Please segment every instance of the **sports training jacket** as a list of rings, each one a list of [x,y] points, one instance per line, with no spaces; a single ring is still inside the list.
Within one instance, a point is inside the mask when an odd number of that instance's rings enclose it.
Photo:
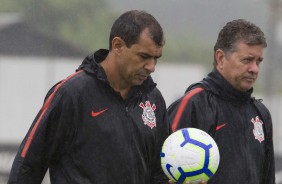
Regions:
[[[103,69],[98,63],[106,58],[108,50],[100,50],[86,58],[76,73],[55,85],[47,94],[44,105],[39,112],[21,145],[13,164],[8,184],[40,184],[48,168],[49,168],[51,184],[133,184],[166,183],[167,179],[161,169],[160,160],[160,150],[164,139],[168,136],[170,129],[167,121],[165,101],[151,78],[147,79],[141,86],[134,87],[130,92],[129,101],[124,101],[121,96],[110,87]]]
[[[274,160],[272,133],[272,121],[269,112],[261,102],[251,97],[252,89],[246,92],[241,92],[234,89],[219,73],[215,68],[204,80],[199,83],[190,86],[183,97],[171,105],[168,109],[168,115],[174,132],[177,129],[188,127],[193,127],[201,129],[209,133],[215,140],[219,148],[220,156],[220,160],[219,167],[216,173],[207,184],[274,184],[275,177]]]

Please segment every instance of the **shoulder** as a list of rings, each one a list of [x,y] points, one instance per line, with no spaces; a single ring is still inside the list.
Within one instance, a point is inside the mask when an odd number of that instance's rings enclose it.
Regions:
[[[270,112],[266,106],[262,103],[262,99],[255,99],[253,103],[254,103],[255,107],[262,119],[266,126],[265,125],[266,129],[266,130],[268,134],[272,132],[272,120]]]
[[[87,84],[89,80],[93,80],[93,76],[92,76],[88,74],[84,71],[82,70],[80,70],[76,72],[67,77],[63,80],[61,81],[62,83],[62,87],[69,88],[73,87],[72,86],[76,87],[78,86]]]
[[[255,99],[254,102],[254,104],[257,109],[261,115],[265,118],[270,118],[271,114],[270,116],[270,111],[268,109],[264,104],[263,102],[262,104],[262,99]]]
[[[94,89],[97,84],[96,80],[97,81],[95,76],[89,74],[83,70],[80,70],[76,72],[67,77],[58,83],[56,85],[57,89],[58,87],[61,93],[77,93],[85,91],[87,88],[92,89],[90,88]]]
[[[70,75],[64,79],[55,84],[48,92],[46,96],[46,98],[47,98],[52,95],[53,96],[59,97],[61,96],[70,95],[74,93],[79,94],[80,89],[81,90],[84,90],[85,86],[90,83],[87,81],[92,80],[93,82],[93,78],[88,75],[82,70],[80,70]]]
[[[205,108],[209,106],[209,102],[207,96],[208,96],[206,90],[203,89],[205,88],[199,87],[195,88],[194,88],[188,91],[180,98],[171,104],[167,109],[168,116],[171,122],[172,122],[175,117],[177,116],[181,117],[183,113],[185,114],[194,112],[193,114],[196,115],[195,113],[196,112],[200,109]]]
[[[149,93],[148,94],[149,99],[150,99],[156,103],[156,104],[161,105],[165,110],[166,106],[166,103],[164,98],[162,94],[158,88],[156,87]]]
[[[202,87],[197,87],[193,88],[188,91],[187,90],[185,94],[182,98],[182,101],[187,101],[193,98],[195,99],[196,98],[200,98],[204,95],[206,94],[206,90]]]
[[[206,92],[204,88],[200,87],[196,87],[196,88],[191,89],[187,91],[186,92],[183,96],[178,99],[171,104],[168,109],[169,109],[169,110],[174,108],[180,105],[181,104],[185,106],[190,102],[196,102],[205,98],[204,96],[206,96]]]

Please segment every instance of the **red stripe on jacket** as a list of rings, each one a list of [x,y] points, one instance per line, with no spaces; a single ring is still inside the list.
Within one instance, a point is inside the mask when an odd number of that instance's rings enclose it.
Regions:
[[[25,157],[33,139],[39,125],[42,119],[42,118],[46,112],[54,97],[60,87],[67,81],[82,71],[84,70],[81,70],[71,75],[65,79],[55,87],[54,91],[52,93],[47,99],[45,103],[43,105],[41,111],[41,113],[35,124],[32,129],[28,137],[23,149],[21,153],[21,157]]]
[[[187,103],[188,103],[191,98],[191,97],[200,92],[204,90],[203,88],[196,88],[192,90],[186,94],[184,98],[183,98],[177,111],[173,122],[172,125],[172,131],[175,132],[179,123],[179,121],[182,115]]]

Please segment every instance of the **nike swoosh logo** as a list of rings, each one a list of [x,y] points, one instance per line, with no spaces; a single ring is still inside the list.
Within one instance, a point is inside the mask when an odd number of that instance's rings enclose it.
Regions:
[[[216,131],[217,131],[226,126],[226,123],[219,125],[216,127]]]
[[[108,110],[108,108],[97,112],[92,111],[91,115],[92,117],[96,117]]]

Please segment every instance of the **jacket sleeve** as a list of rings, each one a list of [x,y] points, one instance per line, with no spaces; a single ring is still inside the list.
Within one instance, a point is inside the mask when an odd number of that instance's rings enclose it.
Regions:
[[[156,141],[154,158],[154,162],[152,167],[153,169],[153,177],[152,179],[154,184],[169,184],[168,179],[163,170],[162,171],[160,154],[161,152],[162,146],[166,138],[170,135],[171,131],[171,129],[168,119],[165,102],[162,96],[157,99],[162,99],[160,103],[163,105],[160,105],[161,109],[158,110],[157,114],[157,125],[158,129],[156,137]]]
[[[47,95],[47,97],[41,109],[34,120],[29,130],[21,144],[13,163],[9,178],[8,184],[36,184],[41,183],[50,164],[58,160],[69,145],[70,141],[67,137],[70,136],[72,127],[71,126],[75,118],[73,117],[74,111],[71,98],[68,94],[63,94],[62,90],[55,88],[50,91]]]
[[[266,107],[265,106],[264,113],[265,126],[266,136],[266,157],[264,163],[264,169],[263,174],[264,172],[263,183],[266,184],[275,184],[275,162],[274,153],[273,138],[273,134],[272,119],[270,113]]]
[[[266,147],[267,147],[266,152],[266,158],[264,164],[264,171],[263,183],[266,184],[275,184],[275,169],[274,156],[273,139],[271,138],[266,138],[268,139]]]
[[[265,157],[263,169],[263,179],[262,177],[263,182],[261,183],[266,184],[274,184],[275,182],[275,160],[274,155],[273,136],[273,130],[271,114],[270,113],[266,106],[261,102],[263,100],[255,100],[254,103],[255,108],[256,108],[264,122],[264,126],[263,126],[265,134]]]

